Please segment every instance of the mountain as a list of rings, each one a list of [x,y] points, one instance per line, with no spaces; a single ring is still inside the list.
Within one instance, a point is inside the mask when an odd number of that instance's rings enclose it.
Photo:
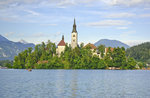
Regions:
[[[35,45],[32,43],[26,43],[26,44],[19,42],[14,42],[9,40],[1,35],[0,36],[0,60],[13,60],[14,56],[26,49],[28,49],[28,47],[30,47],[34,48]]]
[[[124,47],[126,49],[130,47],[126,44],[116,40],[102,39],[98,41],[94,44],[95,46],[104,45],[107,47],[114,47],[112,48],[117,47]]]
[[[8,42],[9,40],[4,37],[0,35],[0,42]]]
[[[29,43],[24,40],[22,38],[19,42],[24,44],[28,44]]]
[[[150,42],[146,42],[141,44],[140,44],[132,47],[126,50],[126,55],[130,57],[132,57],[138,61],[145,62],[150,64]]]

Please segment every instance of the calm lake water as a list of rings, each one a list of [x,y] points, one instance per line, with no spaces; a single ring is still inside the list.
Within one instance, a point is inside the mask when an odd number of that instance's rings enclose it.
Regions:
[[[0,98],[150,98],[150,71],[146,70],[32,70],[32,72],[28,72],[27,70],[5,69],[0,69]]]

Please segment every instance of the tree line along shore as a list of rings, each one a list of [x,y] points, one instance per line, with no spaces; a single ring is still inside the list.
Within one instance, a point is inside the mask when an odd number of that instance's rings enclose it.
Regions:
[[[113,51],[111,51],[111,47],[108,47],[108,50],[106,54],[104,54],[105,48],[105,46],[103,45],[98,46],[96,50],[93,51],[97,51],[100,54],[102,58],[100,58],[96,55],[93,55],[90,45],[85,47],[83,43],[81,44],[77,47],[73,49],[71,49],[71,46],[67,44],[66,43],[65,50],[65,51],[60,54],[62,55],[58,56],[56,53],[56,45],[50,41],[49,41],[46,43],[42,42],[42,44],[39,44],[35,46],[34,51],[32,48],[28,48],[28,49],[23,51],[16,56],[14,57],[14,61],[8,64],[7,65],[8,68],[21,69],[140,69],[145,68],[146,65],[142,62],[139,62],[134,59],[134,58],[127,56],[126,55],[125,49],[124,47],[120,48],[118,47],[113,49]]]

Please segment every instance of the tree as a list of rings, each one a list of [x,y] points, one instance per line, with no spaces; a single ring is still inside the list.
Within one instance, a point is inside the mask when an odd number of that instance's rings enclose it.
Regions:
[[[16,56],[14,57],[13,68],[18,69],[20,68],[20,63],[18,57],[19,56]]]
[[[83,48],[84,47],[84,43],[81,43],[80,46],[80,48]]]
[[[138,65],[141,70],[144,66],[144,63],[140,62],[138,62]]]
[[[129,58],[128,61],[127,65],[127,69],[135,69],[136,63],[136,62],[133,58]]]
[[[122,48],[121,48],[117,47],[119,48],[114,48],[112,55],[113,66],[116,67],[120,67],[123,66],[121,67],[126,66],[126,61],[125,50]]]
[[[102,45],[98,46],[98,51],[101,55],[101,57],[104,57],[105,47],[105,45]]]
[[[98,64],[98,69],[106,69],[107,67],[105,64],[104,60],[102,59],[101,59]]]
[[[28,49],[28,53],[31,54],[31,53],[33,49],[34,48],[30,47]]]
[[[140,44],[127,49],[126,52],[126,56],[128,57],[132,57],[136,60],[140,62],[149,63],[150,65],[150,42],[147,42]]]
[[[16,56],[14,58],[13,64],[13,68],[22,69],[22,68],[26,68],[47,69],[105,69],[108,67],[117,67],[123,69],[135,69],[136,62],[133,58],[129,58],[127,59],[125,55],[125,50],[122,46],[122,48],[114,48],[113,52],[110,47],[109,47],[107,52],[105,56],[104,55],[105,46],[103,45],[99,46],[98,48],[98,52],[102,54],[100,55],[104,58],[102,59],[101,59],[97,56],[92,54],[91,47],[86,46],[88,47],[83,48],[83,44],[80,45],[80,47],[77,47],[73,49],[71,49],[71,46],[66,44],[65,49],[65,51],[61,53],[61,55],[59,58],[56,54],[56,45],[49,40],[46,45],[43,41],[42,44],[36,45],[34,51],[32,51],[32,48],[28,48],[28,49],[23,51]],[[142,65],[139,63],[140,68],[142,68]],[[10,66],[8,63],[6,66]],[[39,63],[40,62],[42,63]]]

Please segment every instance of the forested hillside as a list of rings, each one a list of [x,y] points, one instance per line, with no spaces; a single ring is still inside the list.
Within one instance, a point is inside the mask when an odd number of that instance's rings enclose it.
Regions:
[[[132,57],[138,61],[140,61],[145,62],[150,64],[150,42],[145,42],[147,43],[143,43],[139,45],[135,46],[132,47],[126,50],[126,55],[130,57]]]

